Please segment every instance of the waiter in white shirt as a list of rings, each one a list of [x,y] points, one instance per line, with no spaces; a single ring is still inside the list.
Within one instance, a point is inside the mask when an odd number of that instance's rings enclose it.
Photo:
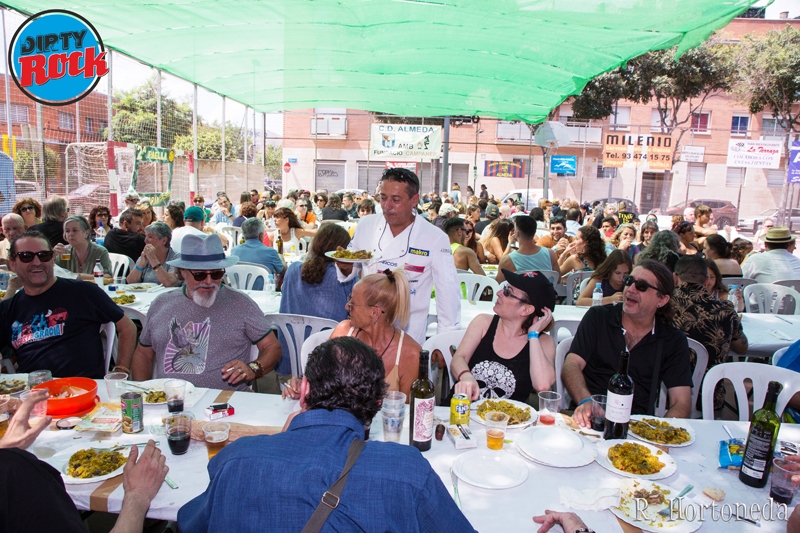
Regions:
[[[350,250],[367,250],[373,252],[372,260],[363,265],[363,276],[402,266],[409,278],[411,301],[410,320],[405,330],[420,346],[425,342],[432,286],[436,289],[437,333],[460,329],[460,288],[448,237],[444,232],[416,214],[415,208],[419,201],[419,180],[415,173],[403,168],[390,168],[385,171],[381,180],[380,199],[382,213],[361,218],[349,246]]]

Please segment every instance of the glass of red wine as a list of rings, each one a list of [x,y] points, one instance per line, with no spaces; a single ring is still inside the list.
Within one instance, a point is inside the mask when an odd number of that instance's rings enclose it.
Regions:
[[[168,412],[175,413],[183,412],[186,387],[186,381],[178,379],[169,380],[164,383],[164,388],[167,399]]]
[[[800,482],[793,481],[793,476],[800,478],[800,463],[779,459],[773,461],[770,496],[775,502],[791,505],[795,492],[800,488]]]
[[[558,411],[561,398],[561,394],[551,391],[538,392],[539,402],[539,414],[538,425],[544,425],[551,426],[555,424],[555,418]]]
[[[165,430],[167,437],[170,450],[173,455],[180,455],[185,454],[188,450],[191,439],[191,426],[194,416],[188,412],[172,414],[165,419]]]
[[[591,425],[593,430],[603,432],[605,427],[605,413],[607,398],[607,396],[603,394],[596,394],[591,397],[592,401],[591,406]]]

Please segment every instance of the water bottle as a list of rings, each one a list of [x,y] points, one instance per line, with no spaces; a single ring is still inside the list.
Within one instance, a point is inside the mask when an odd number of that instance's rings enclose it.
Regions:
[[[271,272],[267,277],[265,288],[266,292],[270,293],[274,293],[275,291],[275,280],[274,276]]]
[[[0,268],[0,290],[7,291],[10,275],[8,271],[7,266],[3,265]]]
[[[597,306],[602,306],[603,293],[602,292],[602,285],[599,281],[596,285],[594,290],[592,294],[592,307]]]
[[[95,232],[96,236],[95,240],[96,244],[100,246],[104,246],[104,242],[106,234],[106,230],[103,226],[103,224],[101,220]]]
[[[728,301],[732,303],[736,312],[738,312],[738,298],[736,292],[738,289],[738,285],[729,285]]]
[[[94,280],[97,285],[102,289],[104,288],[104,272],[100,260],[98,259],[95,264],[93,271]]]

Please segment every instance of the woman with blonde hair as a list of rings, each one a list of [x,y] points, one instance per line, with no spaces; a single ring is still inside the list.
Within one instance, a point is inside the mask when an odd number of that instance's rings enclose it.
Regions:
[[[144,234],[144,229],[154,222],[159,220],[156,215],[152,206],[148,200],[145,200],[138,203],[136,207],[142,214],[143,218],[142,225],[142,231]]]
[[[634,225],[629,223],[625,223],[619,225],[612,236],[609,240],[608,243],[612,245],[614,249],[626,251],[632,256],[634,251],[633,247],[633,243],[636,237],[636,229]],[[611,253],[613,250],[607,250],[607,253]]]

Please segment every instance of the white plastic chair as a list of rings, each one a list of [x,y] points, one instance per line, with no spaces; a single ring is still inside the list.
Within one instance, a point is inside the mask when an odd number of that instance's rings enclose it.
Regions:
[[[781,280],[773,282],[775,283],[773,284],[778,285],[791,288],[800,293],[800,280]]]
[[[268,275],[272,273],[264,266],[251,263],[238,263],[226,268],[226,277],[228,282],[231,287],[241,290],[252,290],[254,284],[259,278],[263,279],[263,285],[262,290],[266,290],[267,280]]]
[[[13,374],[18,373],[16,369],[11,361],[12,360],[7,359],[3,358],[5,359],[0,360],[0,367],[4,368],[5,369],[7,374]]]
[[[108,373],[112,356],[116,351],[117,340],[115,322],[109,322],[101,325],[99,331],[106,333],[104,349],[104,360],[105,364],[104,369],[104,373]]]
[[[787,346],[776,351],[773,355],[771,359],[771,363],[773,366],[777,366],[779,361],[788,349],[789,347]]]
[[[575,286],[579,284],[582,281],[591,277],[593,273],[592,271],[582,271],[578,272],[574,272],[568,276],[565,286],[565,297],[566,295],[565,305],[575,305],[575,300],[573,297]]]
[[[745,303],[745,309],[752,312],[778,314],[792,314],[787,312],[787,310],[793,310],[793,314],[800,314],[800,293],[789,287],[772,284],[765,284],[757,283],[744,287],[743,296]],[[756,311],[751,311],[753,308],[754,304]]]
[[[133,270],[135,264],[134,260],[126,255],[114,253],[109,253],[108,255],[112,266],[111,271],[111,275],[114,279],[125,275]]]
[[[483,292],[487,287],[492,289],[493,293],[492,301],[496,301],[499,289],[499,285],[493,278],[470,273],[471,274],[463,274],[459,273],[458,276],[459,285],[464,284],[466,288],[466,300],[473,301],[478,300]],[[465,294],[462,291],[462,296]]]
[[[437,334],[426,340],[423,346],[423,350],[427,350],[431,355],[436,350],[440,351],[444,357],[446,370],[450,371],[452,356],[449,348],[453,345],[458,346],[461,342],[466,332],[465,328],[464,330],[455,330]],[[433,383],[437,383],[439,370],[438,365],[434,361],[430,360],[430,369],[429,367],[430,378]],[[450,377],[451,385],[455,383],[455,377],[451,372]],[[443,396],[447,391],[442,391]]]
[[[578,327],[580,323],[580,320],[555,320],[553,329],[550,334],[554,339],[557,345],[562,339],[563,341],[567,337],[562,337],[560,333],[560,329],[567,329],[570,336],[574,336],[576,334]]]
[[[756,280],[750,278],[736,277],[727,277],[720,280],[727,288],[731,285],[736,285],[740,288],[744,289],[743,288],[750,285],[757,284]]]
[[[536,272],[546,277],[556,291],[557,296],[565,296],[564,290],[564,286],[560,282],[560,273],[556,271],[550,270],[536,270]],[[531,271],[517,271],[518,274],[523,274]]]
[[[236,226],[228,225],[217,225],[216,228],[217,231],[225,235],[228,239],[228,250],[232,250],[232,248],[236,246],[240,243],[242,232],[241,228]]]
[[[690,349],[695,351],[696,357],[696,365],[692,376],[691,399],[691,413],[690,418],[695,419],[702,417],[702,412],[696,408],[697,403],[697,399],[702,389],[701,385],[708,363],[708,353],[706,348],[699,342],[693,339],[687,339]],[[662,382],[660,392],[659,404],[655,411],[655,415],[659,417],[663,417],[667,410],[667,391],[666,387]]]
[[[727,378],[733,385],[737,400],[740,421],[749,421],[750,417],[748,397],[744,381],[749,378],[752,382],[752,389],[753,411],[760,409],[763,405],[768,384],[771,380],[783,383],[783,389],[778,398],[776,409],[776,413],[782,413],[789,401],[796,392],[800,391],[800,374],[788,369],[757,363],[738,362],[734,363],[722,363],[710,369],[706,375],[702,387],[702,404],[703,420],[714,420],[714,390],[717,383],[722,379]]]
[[[333,330],[331,328],[311,335],[302,343],[300,358],[301,365],[304,371],[306,365],[310,354],[313,350],[323,343],[329,340]]]
[[[335,328],[338,323],[334,320],[310,316],[291,314],[279,314],[265,314],[266,318],[272,325],[280,330],[286,342],[288,348],[292,371],[292,375],[299,378],[303,375],[303,368],[300,361],[299,355],[303,343],[309,336],[322,330]]]
[[[558,343],[555,358],[556,390],[561,396],[559,407],[559,410],[568,408],[571,400],[561,377],[564,363],[566,358],[569,353],[574,336],[570,336]]]

